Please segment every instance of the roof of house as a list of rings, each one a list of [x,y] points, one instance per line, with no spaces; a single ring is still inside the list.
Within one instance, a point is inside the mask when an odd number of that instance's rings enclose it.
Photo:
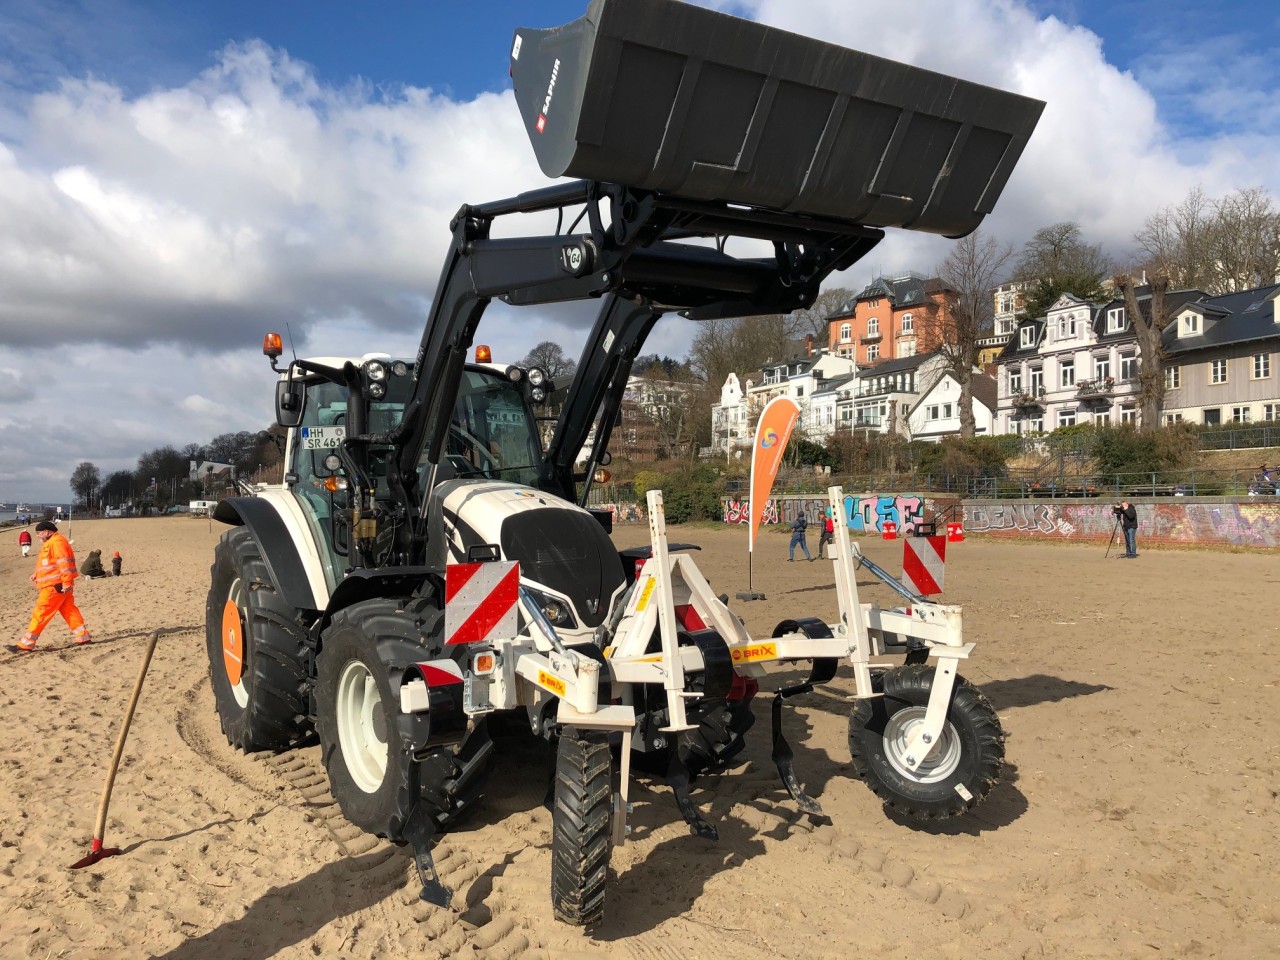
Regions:
[[[973,374],[971,378],[971,389],[973,397],[993,412],[998,408],[998,384],[996,378],[986,374]]]
[[[920,305],[927,303],[930,295],[946,291],[950,286],[938,278],[926,278],[917,274],[908,274],[897,278],[880,277],[873,280],[860,292],[846,302],[836,315],[848,315],[853,313],[859,301],[880,298],[888,298],[896,309]]]
[[[1279,284],[1213,297],[1206,297],[1197,304],[1206,319],[1199,334],[1194,336],[1178,337],[1177,324],[1172,323],[1163,331],[1162,346],[1165,353],[1170,355],[1266,339],[1280,338],[1280,324],[1276,320],[1274,301],[1280,293]],[[1188,304],[1184,301],[1171,310],[1180,310]]]
[[[932,352],[887,360],[872,366],[867,366],[860,369],[857,376],[867,378],[916,369],[929,360],[939,356],[938,350]]]

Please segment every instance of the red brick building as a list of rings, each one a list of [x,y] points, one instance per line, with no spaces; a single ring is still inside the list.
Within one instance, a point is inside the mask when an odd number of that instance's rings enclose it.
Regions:
[[[893,278],[877,278],[828,319],[829,350],[834,354],[853,357],[859,367],[872,366],[884,360],[898,359],[930,352],[946,339],[946,333],[952,326],[951,306],[955,295],[942,280],[911,273]]]

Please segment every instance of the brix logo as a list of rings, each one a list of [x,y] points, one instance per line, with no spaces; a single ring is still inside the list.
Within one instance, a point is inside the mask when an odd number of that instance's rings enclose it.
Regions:
[[[535,127],[538,133],[543,133],[547,123],[547,117],[551,104],[558,75],[558,71],[560,66],[560,61],[557,57],[553,65],[547,90],[539,117],[536,122]]]

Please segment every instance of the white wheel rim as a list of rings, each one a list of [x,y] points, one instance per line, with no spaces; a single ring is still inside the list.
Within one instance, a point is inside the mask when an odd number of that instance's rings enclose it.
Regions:
[[[346,664],[339,679],[336,701],[336,714],[338,738],[346,767],[354,783],[365,793],[375,793],[383,782],[387,766],[388,750],[384,717],[376,679],[365,665],[357,660]]]
[[[237,577],[232,583],[228,592],[228,600],[235,605],[241,614],[242,632],[247,630],[249,620],[248,616],[246,591],[243,582]],[[235,702],[242,709],[247,708],[249,701],[248,689],[245,680],[247,673],[242,667],[238,682],[231,684],[229,675],[227,679]],[[248,637],[241,636],[241,652],[247,652],[248,644]]]
[[[913,771],[907,764],[907,747],[918,728],[923,725],[927,709],[922,706],[908,706],[894,713],[887,722],[883,737],[885,754],[891,766],[902,776],[921,783],[936,783],[953,775],[959,766],[961,755],[961,745],[954,727],[950,721],[945,724],[938,742]]]

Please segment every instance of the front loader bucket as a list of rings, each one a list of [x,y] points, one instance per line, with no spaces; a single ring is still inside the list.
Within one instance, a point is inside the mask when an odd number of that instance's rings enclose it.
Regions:
[[[611,182],[685,198],[713,200],[833,218],[879,227],[892,226],[958,237],[973,231],[993,208],[1042,113],[1043,102],[845,48],[673,0],[592,0],[584,17],[552,30],[517,29],[511,53],[511,72],[516,98],[541,169],[548,175]]]

